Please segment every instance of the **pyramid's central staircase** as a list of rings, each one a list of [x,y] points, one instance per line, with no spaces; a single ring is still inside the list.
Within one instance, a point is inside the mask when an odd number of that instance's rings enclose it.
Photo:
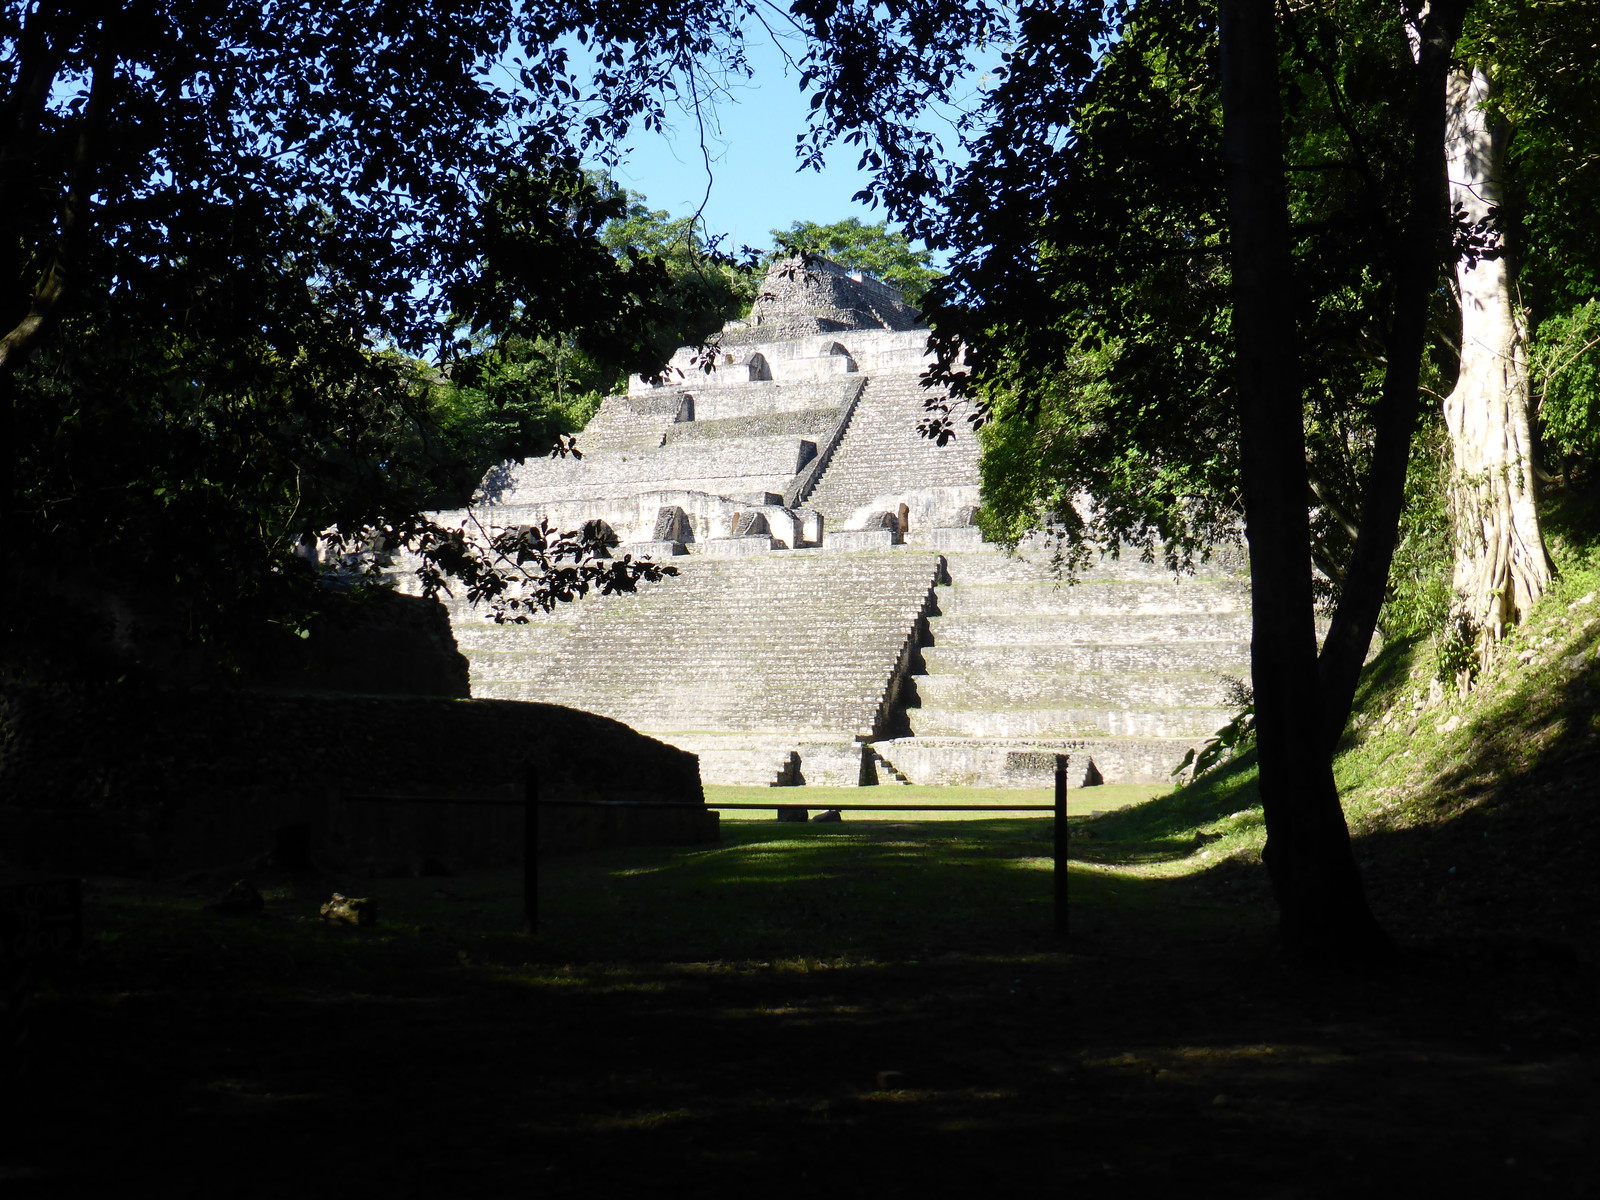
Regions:
[[[978,441],[968,430],[943,447],[917,433],[918,424],[927,414],[924,401],[929,394],[917,372],[884,373],[871,379],[829,465],[805,503],[833,522],[842,523],[877,500],[906,493],[909,480],[916,490],[963,489],[970,493],[969,504],[978,504]],[[909,513],[911,532],[920,532],[916,513]]]
[[[624,596],[587,598],[525,625],[494,625],[462,604],[453,611],[457,640],[471,662],[474,696],[547,701],[598,712],[700,755],[705,782],[755,784],[898,782],[1008,786],[1047,786],[1057,752],[1072,755],[1074,782],[1165,782],[1185,752],[1227,721],[1226,679],[1248,671],[1247,585],[1234,554],[1182,579],[1138,561],[1103,559],[1075,585],[1059,581],[1042,555],[1013,555],[991,545],[939,554],[909,544],[876,554],[800,550],[738,558],[678,557],[679,574]]]

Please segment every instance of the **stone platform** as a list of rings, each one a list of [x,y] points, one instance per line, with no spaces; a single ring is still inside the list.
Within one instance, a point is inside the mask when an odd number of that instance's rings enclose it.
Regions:
[[[994,547],[945,555],[949,585],[939,588],[921,663],[904,688],[911,735],[874,743],[873,750],[912,783],[1048,787],[1055,753],[1071,754],[1075,787],[1087,781],[1163,783],[1190,748],[1231,719],[1224,679],[1248,675],[1248,588],[1237,552],[1223,554],[1193,577],[1180,579],[1136,560],[1103,558],[1074,585],[1056,579],[1043,552],[1024,548],[1014,556]]]

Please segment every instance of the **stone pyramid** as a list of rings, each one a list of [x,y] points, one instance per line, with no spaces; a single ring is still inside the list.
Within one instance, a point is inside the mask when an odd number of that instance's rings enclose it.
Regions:
[[[473,504],[478,521],[491,531],[547,519],[562,529],[601,519],[617,534],[618,552],[672,559],[681,572],[632,595],[588,598],[525,626],[495,626],[464,604],[451,605],[456,638],[471,662],[473,696],[550,701],[608,715],[699,755],[705,782],[842,784],[912,782],[1032,786],[1047,782],[1055,752],[1072,752],[1077,781],[1163,781],[1188,748],[1227,721],[1221,677],[1245,672],[1249,623],[1239,565],[1220,555],[1208,576],[1179,581],[1149,567],[1106,559],[1079,586],[1062,585],[1042,554],[1010,554],[983,541],[973,519],[979,497],[976,438],[966,435],[941,448],[915,431],[926,401],[927,331],[892,287],[816,258],[774,264],[748,321],[729,324],[713,353],[680,350],[662,382],[633,379],[626,395],[608,397],[577,441],[583,458],[539,459],[492,469]]]

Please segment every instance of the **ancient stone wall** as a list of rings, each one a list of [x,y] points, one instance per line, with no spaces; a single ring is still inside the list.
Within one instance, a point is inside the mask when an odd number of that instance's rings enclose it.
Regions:
[[[308,622],[305,639],[285,640],[270,660],[256,664],[250,674],[250,684],[255,688],[295,691],[324,691],[395,695],[469,697],[468,662],[456,647],[447,610],[435,601],[375,588],[356,597],[330,591],[319,613]]]
[[[645,453],[605,452],[577,458],[531,459],[512,468],[511,485],[503,495],[502,505],[534,505],[556,501],[611,498],[621,495],[668,490],[696,490],[721,495],[773,492],[781,494],[792,477],[816,454],[816,439],[787,435],[682,442]]]
[[[355,795],[433,793],[515,799],[525,764],[533,764],[545,799],[668,801],[661,810],[554,809],[541,824],[541,845],[549,853],[626,842],[714,840],[714,822],[704,810],[695,757],[599,716],[546,704],[366,696],[261,694],[241,691],[104,689],[90,692],[37,688],[0,693],[0,851],[12,866],[110,873],[160,873],[243,864],[272,849],[281,829],[308,825],[312,855],[330,866],[401,866],[426,855],[455,868],[521,860],[521,811],[513,806],[392,804],[350,799]]]

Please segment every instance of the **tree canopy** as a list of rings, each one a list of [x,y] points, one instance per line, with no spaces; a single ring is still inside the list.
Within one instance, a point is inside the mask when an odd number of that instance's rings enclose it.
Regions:
[[[708,245],[694,217],[672,218],[664,211],[650,208],[642,194],[621,189],[602,173],[590,170],[576,186],[594,202],[596,215],[605,218],[594,234],[625,283],[619,304],[632,315],[628,323],[615,323],[615,313],[584,316],[571,329],[552,324],[515,299],[454,351],[447,377],[434,373],[431,413],[458,464],[454,487],[438,496],[436,507],[461,508],[493,464],[546,453],[558,439],[581,429],[605,395],[624,388],[630,371],[655,372],[680,346],[700,344],[747,309],[755,288],[751,271]],[[503,252],[514,263],[502,290],[513,298],[519,293],[513,273],[529,250],[513,235],[505,238]],[[614,322],[610,340],[594,335],[607,322]]]
[[[1449,268],[1491,258],[1541,228],[1533,208],[1453,220],[1445,187],[1446,85],[1469,8],[1480,47],[1494,42],[1499,21],[1511,46],[1561,45],[1585,26],[1581,14],[1510,4],[1316,5],[1276,10],[1269,0],[1230,0],[1220,8],[1179,0],[1134,4],[1020,6],[1014,46],[973,122],[969,163],[949,176],[923,170],[922,146],[878,113],[831,108],[873,148],[874,188],[896,222],[950,258],[951,271],[929,294],[943,379],[984,402],[991,423],[985,481],[991,528],[1003,532],[1052,516],[1071,538],[1165,554],[1178,567],[1243,516],[1251,551],[1256,702],[1269,863],[1290,946],[1307,953],[1362,954],[1383,944],[1363,903],[1329,767],[1389,580],[1417,422],[1456,379],[1460,331]],[[1314,553],[1332,588],[1332,626],[1319,654],[1313,630]],[[960,434],[937,407],[926,426],[940,439]],[[1462,545],[1464,512],[1497,510],[1456,502],[1454,527]],[[1534,135],[1529,153],[1549,152],[1560,135]],[[1585,74],[1575,63],[1556,86],[1570,91]],[[1476,487],[1457,466],[1452,487]]]
[[[42,644],[40,622],[68,643],[134,597],[185,645],[290,628],[318,601],[303,549],[330,526],[364,539],[419,540],[423,500],[458,485],[461,466],[432,409],[434,390],[409,355],[449,362],[475,349],[467,335],[551,340],[618,371],[656,371],[674,276],[656,253],[618,254],[599,234],[628,204],[582,171],[632,125],[661,125],[674,102],[744,68],[735,5],[641,10],[582,5],[446,3],[401,7],[351,0],[265,5],[227,0],[87,6],[44,0],[5,0],[0,14],[0,208],[7,266],[0,274],[0,441],[6,453],[1,520],[12,539],[4,588],[11,645]],[[585,586],[630,587],[632,567],[594,564]],[[565,48],[575,39],[598,47],[580,73]]]

